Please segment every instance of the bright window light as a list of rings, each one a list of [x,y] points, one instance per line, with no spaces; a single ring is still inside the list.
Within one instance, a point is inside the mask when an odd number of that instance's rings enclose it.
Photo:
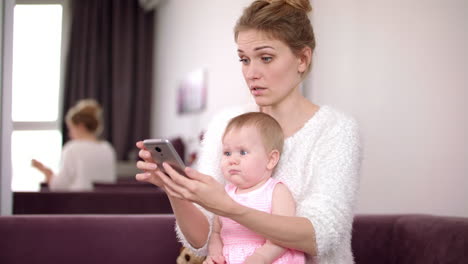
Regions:
[[[12,117],[13,121],[54,121],[58,119],[60,80],[61,38],[62,36],[62,5],[16,5],[14,11],[13,52],[13,68]]]
[[[32,131],[14,131],[12,134],[12,172],[14,176],[12,179],[12,191],[39,191],[40,183],[45,181],[45,176],[36,169],[31,166],[31,159],[35,159],[40,161],[45,165],[52,169],[54,172],[58,172],[59,163],[61,152],[62,137],[60,132],[56,130]]]
[[[12,95],[12,118],[14,130],[11,139],[12,177],[12,191],[37,191],[45,178],[43,174],[31,166],[31,159],[37,159],[57,173],[61,156],[62,138],[60,127],[61,121],[59,117],[61,62],[63,4],[38,4],[17,4],[14,9],[13,44],[13,72]]]

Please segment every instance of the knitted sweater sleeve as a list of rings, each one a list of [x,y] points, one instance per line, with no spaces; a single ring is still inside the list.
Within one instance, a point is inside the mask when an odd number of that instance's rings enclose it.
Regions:
[[[195,168],[202,173],[211,176],[220,182],[224,184],[224,179],[220,167],[220,162],[222,150],[222,141],[221,141],[224,130],[230,118],[236,115],[237,111],[232,110],[228,111],[224,111],[216,115],[210,123],[207,128],[204,136],[196,163]],[[196,255],[207,255],[208,251],[207,246],[208,242],[202,247],[197,249],[191,246],[187,241],[176,222],[176,233],[179,240],[184,246],[192,250]],[[193,204],[203,212],[209,221],[210,229],[210,235],[214,215],[197,204]]]
[[[346,118],[334,121],[317,141],[312,155],[307,166],[307,174],[305,179],[309,179],[309,187],[303,200],[298,206],[298,215],[306,217],[311,221],[315,231],[319,259],[340,248],[345,244],[343,240],[350,240],[355,203],[359,181],[360,157],[360,142],[357,124],[353,119]]]

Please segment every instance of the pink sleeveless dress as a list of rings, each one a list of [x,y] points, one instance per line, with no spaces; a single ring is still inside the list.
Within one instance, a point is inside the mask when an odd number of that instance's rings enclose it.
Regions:
[[[251,231],[245,227],[230,219],[220,216],[219,218],[222,225],[220,236],[223,242],[223,254],[227,263],[230,264],[240,264],[258,248],[262,246],[267,241],[263,237]],[[227,184],[225,188],[228,194],[237,202],[245,206],[269,213],[271,213],[273,191],[278,181],[272,178],[270,178],[264,185],[257,189],[247,193],[236,194],[237,187],[231,184]],[[300,264],[305,263],[305,255],[301,252],[289,249],[272,263],[277,264]]]

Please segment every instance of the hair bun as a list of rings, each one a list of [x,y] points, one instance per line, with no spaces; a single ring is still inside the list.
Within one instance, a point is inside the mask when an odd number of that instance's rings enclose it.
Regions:
[[[310,0],[264,0],[267,2],[271,4],[286,4],[291,6],[297,9],[302,10],[307,13],[313,10],[309,1]]]
[[[313,10],[310,3],[309,0],[284,0],[286,3],[298,9],[304,10],[307,13]]]
[[[92,99],[82,99],[76,103],[73,107],[71,107],[67,113],[66,118],[67,122],[71,122],[76,125],[77,124],[83,124],[88,130],[98,136],[102,131],[103,127],[102,122],[102,109],[100,105],[96,100]]]
[[[80,112],[95,116],[97,118],[98,118],[102,111],[102,109],[98,102],[96,100],[92,99],[83,99],[78,102],[76,106],[77,110]]]

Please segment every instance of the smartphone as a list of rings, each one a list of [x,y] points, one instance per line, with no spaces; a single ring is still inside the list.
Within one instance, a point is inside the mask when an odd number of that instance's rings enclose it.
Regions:
[[[165,162],[169,164],[175,170],[181,175],[186,176],[184,170],[186,166],[185,165],[182,159],[177,152],[170,141],[167,139],[147,139],[143,141],[145,147],[151,154],[153,159],[157,165],[160,170],[167,174],[163,168],[162,163]]]

